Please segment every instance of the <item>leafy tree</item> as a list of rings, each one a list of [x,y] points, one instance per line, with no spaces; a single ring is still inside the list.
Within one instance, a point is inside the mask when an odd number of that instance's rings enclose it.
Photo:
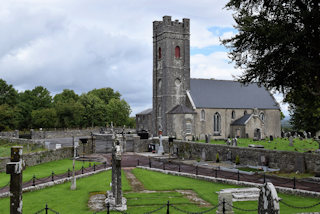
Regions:
[[[45,88],[41,86],[37,86],[32,90],[27,90],[23,92],[19,93],[18,98],[17,111],[17,115],[19,126],[17,126],[21,129],[22,128],[31,128],[32,126],[31,120],[32,122],[31,112],[34,110],[38,110],[46,108],[50,108],[52,104],[52,97],[50,96],[50,92]]]
[[[42,108],[44,109],[33,110],[31,114],[33,127],[36,128],[51,128],[56,127],[57,117],[57,116],[56,112],[54,108]]]
[[[112,122],[116,125],[119,126],[128,125],[128,121],[131,110],[130,107],[125,100],[121,99],[123,100],[113,98],[113,99],[110,100],[108,105],[107,106],[107,114],[108,122]]]
[[[71,127],[75,128],[76,127],[80,127],[81,123],[80,124],[81,119],[81,115],[82,116],[84,112],[84,108],[81,104],[77,102],[72,101],[68,103],[62,103],[60,102],[55,105],[55,109],[57,114],[57,118],[58,122],[57,121],[57,126],[63,128]]]
[[[2,104],[4,105],[0,105],[0,131],[5,131],[15,129],[17,121],[15,117],[15,111],[12,107],[7,104]]]
[[[320,17],[319,4],[318,0],[230,0],[226,7],[235,11],[234,18],[236,22],[236,28],[238,32],[234,37],[222,41],[224,45],[230,49],[230,58],[235,62],[236,66],[244,70],[243,75],[238,78],[240,82],[244,83],[255,82],[265,86],[269,89],[274,89],[282,92],[286,96],[290,93],[290,99],[285,99],[295,106],[291,109],[293,118],[296,113],[300,115],[302,121],[311,120],[314,122],[319,119],[315,117],[304,116],[297,111],[302,108],[301,104],[308,99],[315,101],[316,97],[320,95],[320,47],[319,37],[320,33]],[[319,102],[314,102],[309,105],[316,109],[320,107]],[[303,91],[305,96],[301,96],[299,91]],[[305,127],[309,129],[312,127]]]
[[[79,94],[78,96],[73,90],[65,89],[64,89],[62,93],[58,94],[55,95],[53,99],[54,100],[54,104],[60,103],[64,103],[77,102],[79,98]]]
[[[110,100],[114,98],[116,99],[120,99],[121,95],[118,91],[114,92],[115,91],[111,88],[107,87],[108,88],[94,89],[88,92],[88,95],[92,95],[96,96],[101,99],[101,100],[105,102],[105,104],[108,104]]]
[[[0,79],[0,105],[7,104],[11,106],[14,106],[17,102],[17,98],[18,94],[16,90],[11,86],[13,85],[9,85],[2,79]]]
[[[85,127],[92,126],[90,127],[99,126],[105,126],[107,119],[107,110],[106,105],[101,99],[96,96],[92,94],[82,94],[80,97],[79,102],[83,107],[84,109],[82,113],[81,120],[81,125]]]

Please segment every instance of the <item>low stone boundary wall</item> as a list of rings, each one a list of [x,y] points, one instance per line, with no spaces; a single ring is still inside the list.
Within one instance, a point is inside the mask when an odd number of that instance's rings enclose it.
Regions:
[[[6,132],[0,132],[0,136],[5,137],[10,137],[19,138],[19,130],[14,130],[16,131]]]
[[[94,129],[84,129],[70,130],[66,130],[48,131],[36,131],[32,130],[30,131],[32,140],[33,139],[44,139],[61,138],[70,137],[75,136],[73,137],[89,136],[94,132],[99,132],[99,129],[97,128]]]
[[[23,159],[27,167],[28,166],[32,166],[43,163],[59,160],[73,157],[73,148],[71,147],[65,147],[56,150],[44,151],[26,154],[23,154]],[[5,172],[6,170],[6,163],[10,162],[10,157],[1,157],[0,160],[0,172]]]
[[[181,141],[175,140],[170,147],[167,138],[163,142],[164,149],[166,153],[170,152],[177,153],[180,158],[189,159],[198,159],[211,161],[216,161],[216,154],[219,153],[219,159],[224,161],[228,160],[227,155],[231,153],[231,159],[234,163],[236,156],[239,156],[240,164],[258,166],[266,165],[272,168],[278,168],[282,171],[286,171],[290,172],[300,170],[298,171],[303,172],[303,169],[310,172],[320,172],[320,154],[308,153],[303,153],[287,151],[280,151],[263,149],[240,147],[236,147],[224,145],[212,144],[199,143],[186,141]]]
[[[32,186],[24,188],[22,190],[23,193],[28,192],[30,192],[42,189],[59,184],[65,183],[72,180],[74,178],[70,177],[66,177],[68,178],[63,178],[58,180],[45,183],[36,185],[37,186]],[[107,171],[111,169],[111,167],[103,169],[102,169],[87,173],[75,176],[76,178],[77,179],[86,177],[99,173],[103,171]],[[1,194],[0,193],[0,198],[10,197],[10,192],[6,192]]]
[[[188,173],[165,170],[155,168],[151,168],[142,166],[137,166],[137,168],[158,172],[170,175],[180,176],[187,177],[195,179],[207,181],[234,185],[243,186],[247,186],[256,187],[258,188],[263,186],[265,184],[260,184],[242,181],[238,181],[229,179],[221,178],[217,178],[208,176],[198,175]],[[311,197],[320,198],[320,194],[319,192],[315,192],[303,190],[288,188],[275,186],[278,192],[306,197]]]
[[[27,144],[35,144],[44,145],[45,140],[37,140],[27,139],[19,138],[4,136],[0,136],[0,140],[4,140],[9,142],[10,143],[22,145]]]

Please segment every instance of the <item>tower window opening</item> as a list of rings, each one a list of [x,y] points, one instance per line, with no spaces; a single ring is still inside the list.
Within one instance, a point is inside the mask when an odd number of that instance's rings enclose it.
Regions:
[[[158,57],[160,60],[162,56],[161,53],[161,47],[159,47],[158,52]]]
[[[175,58],[180,58],[180,48],[181,47],[177,46],[175,48]]]

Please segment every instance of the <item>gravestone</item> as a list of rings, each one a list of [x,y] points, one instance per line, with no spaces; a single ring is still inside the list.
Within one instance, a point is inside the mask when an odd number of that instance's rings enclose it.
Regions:
[[[273,141],[273,137],[274,136],[270,135],[270,141]]]
[[[289,146],[293,146],[293,137],[291,135],[289,138]]]
[[[258,209],[258,213],[261,214],[279,214],[280,212],[279,202],[279,198],[277,194],[276,190],[272,183],[268,182],[262,186],[259,196]]]
[[[233,146],[237,146],[237,138],[233,138],[232,143]]]
[[[202,150],[201,156],[201,160],[204,161],[206,160],[206,150],[204,147]]]
[[[232,161],[232,153],[228,148],[227,157],[227,161]]]
[[[266,156],[263,155],[260,157],[261,165],[266,166],[268,165]]]
[[[312,137],[311,132],[308,132],[307,134],[307,138],[311,138]]]
[[[307,132],[305,130],[303,133],[305,139],[307,139]]]
[[[205,143],[209,143],[209,138],[207,134],[205,136]]]
[[[304,173],[306,171],[305,160],[304,156],[298,155],[296,155],[295,158],[295,163],[294,170],[300,172],[300,173]]]
[[[281,131],[281,138],[284,138],[285,136],[285,135],[284,131]]]

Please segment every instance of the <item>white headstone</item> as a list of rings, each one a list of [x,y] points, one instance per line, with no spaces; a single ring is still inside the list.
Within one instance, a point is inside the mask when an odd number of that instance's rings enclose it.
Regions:
[[[259,197],[258,208],[258,213],[261,214],[271,214],[269,213],[275,214],[279,214],[280,212],[279,202],[279,198],[277,194],[277,192],[273,184],[269,182],[266,182],[261,188]]]
[[[56,144],[56,149],[60,149],[61,148],[61,144]]]

